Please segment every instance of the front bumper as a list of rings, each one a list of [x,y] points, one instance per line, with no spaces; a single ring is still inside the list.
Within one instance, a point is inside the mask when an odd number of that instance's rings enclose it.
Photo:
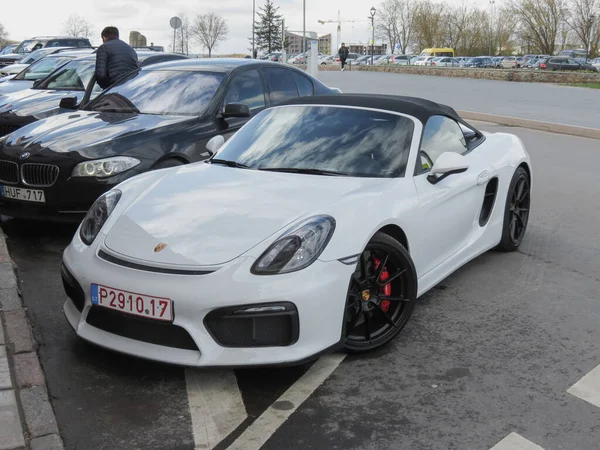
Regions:
[[[336,261],[327,262],[317,261],[304,270],[288,274],[271,276],[257,276],[250,273],[254,258],[241,257],[206,275],[174,275],[127,268],[98,258],[97,253],[105,236],[99,235],[91,247],[84,246],[77,235],[64,253],[63,264],[83,293],[75,294],[69,289],[71,296],[83,295],[81,301],[66,300],[63,309],[70,324],[81,338],[103,347],[138,357],[169,363],[189,366],[224,367],[293,364],[304,361],[323,352],[337,348],[343,344],[343,316],[349,281],[354,268]],[[193,347],[178,343],[174,345],[159,345],[146,340],[133,339],[98,328],[89,323],[90,313],[97,315],[98,307],[91,304],[91,283],[103,284],[119,289],[170,298],[174,303],[174,319],[171,326],[184,330],[193,342]],[[233,347],[219,344],[206,325],[207,314],[226,307],[245,307],[257,304],[277,304],[290,303],[297,312],[297,340],[289,345],[252,347]],[[163,335],[181,333],[170,328]],[[115,313],[121,317],[125,313]]]

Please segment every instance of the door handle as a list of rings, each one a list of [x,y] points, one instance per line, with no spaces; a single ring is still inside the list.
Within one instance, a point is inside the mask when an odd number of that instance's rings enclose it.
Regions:
[[[489,181],[490,177],[491,177],[489,171],[485,170],[484,171],[480,173],[477,179],[477,184],[480,185],[481,185]]]

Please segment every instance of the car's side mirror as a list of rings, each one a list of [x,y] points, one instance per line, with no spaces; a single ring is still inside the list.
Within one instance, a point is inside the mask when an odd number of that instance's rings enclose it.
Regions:
[[[217,135],[210,139],[206,145],[206,149],[214,155],[223,145],[225,141],[224,137],[221,135]]]
[[[238,103],[230,103],[226,105],[224,111],[221,115],[225,118],[237,118],[250,117],[250,110],[248,106],[244,104]]]
[[[77,110],[77,98],[75,97],[65,97],[60,100],[59,107],[63,109]]]
[[[465,172],[469,167],[465,157],[459,153],[451,152],[444,152],[438,157],[430,171],[427,180],[433,184],[437,184],[438,183],[450,175]]]

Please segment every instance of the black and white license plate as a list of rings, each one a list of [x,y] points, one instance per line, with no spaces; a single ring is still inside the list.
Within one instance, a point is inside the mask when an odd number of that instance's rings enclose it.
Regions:
[[[23,201],[41,203],[45,203],[45,198],[44,191],[40,190],[25,188],[0,185],[0,196],[5,198]]]

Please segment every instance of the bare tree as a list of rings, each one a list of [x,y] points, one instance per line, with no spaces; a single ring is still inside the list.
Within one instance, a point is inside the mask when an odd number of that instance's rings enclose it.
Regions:
[[[591,53],[595,55],[598,51],[598,44],[600,40],[600,0],[572,0],[570,7],[571,14],[566,22],[586,49],[591,48]]]
[[[397,27],[397,36],[402,48],[402,53],[406,54],[407,49],[410,48],[413,39],[414,21],[415,12],[418,6],[418,3],[408,0],[396,0],[398,4],[397,11],[398,16]]]
[[[521,26],[521,35],[526,36],[528,41],[532,41],[535,47],[539,52],[553,56],[555,50],[557,37],[568,12],[566,0],[510,0],[510,7],[515,17],[519,22]]]
[[[93,27],[82,17],[76,14],[71,14],[63,24],[63,30],[64,34],[70,37],[87,38],[91,36],[93,32]]]
[[[209,14],[198,15],[195,19],[190,31],[192,36],[204,47],[207,49],[210,57],[213,49],[219,42],[225,40],[229,30],[225,19],[214,13],[207,13]]]
[[[398,0],[385,0],[379,5],[378,12],[378,19],[375,32],[377,37],[387,41],[393,54],[394,52],[398,37],[398,8],[400,1]]]
[[[447,5],[443,3],[435,3],[430,0],[423,0],[418,6],[414,13],[414,31],[419,44],[420,49],[431,47],[440,47],[443,43],[447,29],[444,22]]]
[[[189,46],[191,35],[192,24],[188,16],[184,13],[180,13],[176,16],[182,20],[182,26],[176,30],[176,42],[174,52],[179,52],[180,50],[182,54],[189,54]]]
[[[8,33],[2,24],[0,22],[0,49],[7,45],[8,41]]]

